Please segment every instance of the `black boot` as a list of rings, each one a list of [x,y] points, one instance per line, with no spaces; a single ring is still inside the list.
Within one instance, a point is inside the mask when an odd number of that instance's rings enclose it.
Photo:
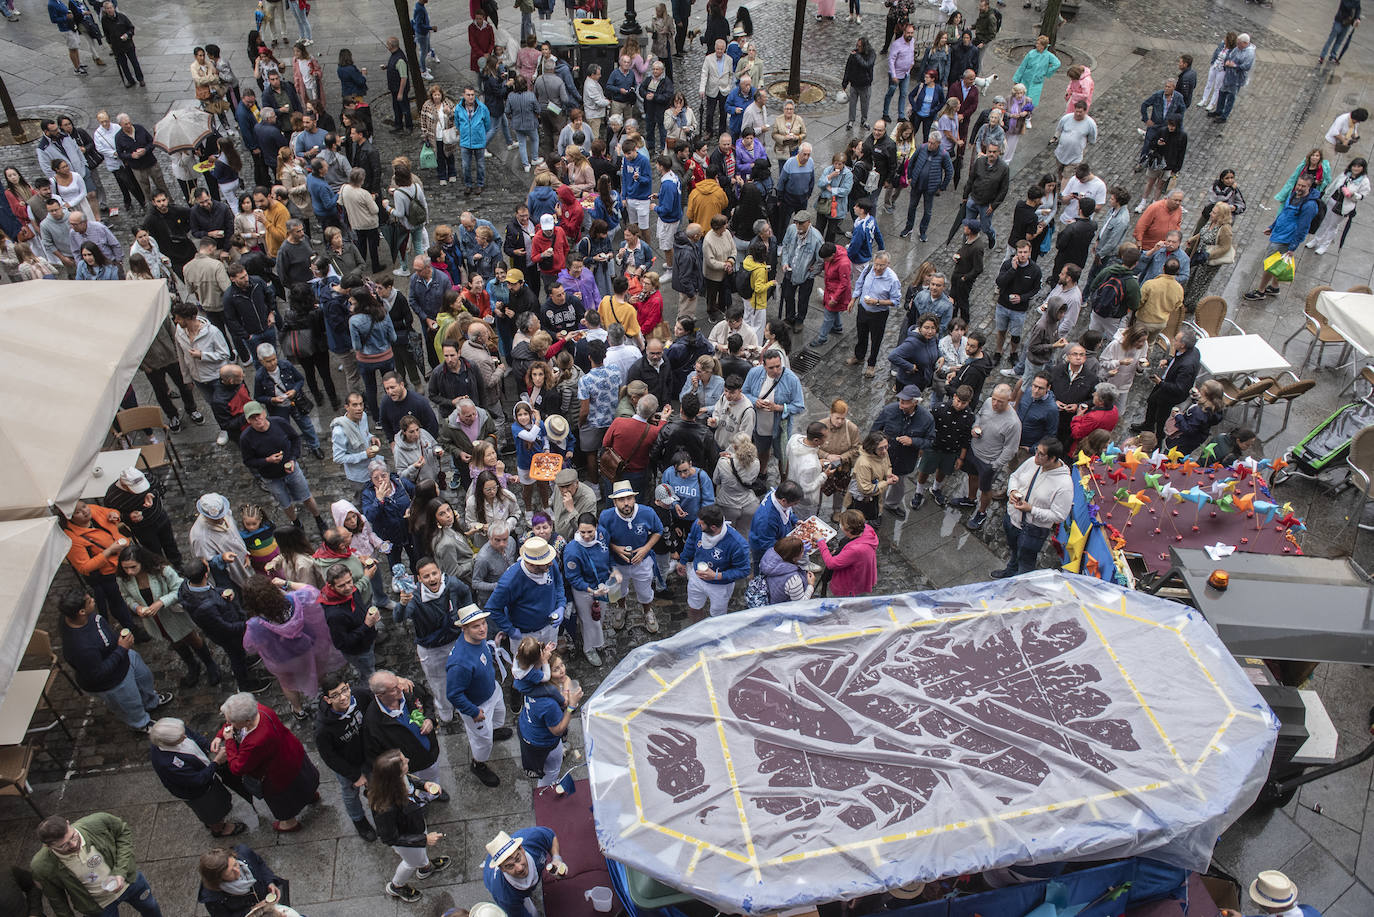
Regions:
[[[360,837],[366,842],[373,842],[377,840],[377,835],[374,829],[365,817],[361,819],[353,820],[353,824]]]
[[[323,539],[327,526],[322,516],[316,515],[314,518],[322,540]]]
[[[173,645],[174,650],[186,666],[188,672],[179,682],[179,687],[186,689],[192,688],[199,683],[201,672],[201,665],[197,660],[191,647],[184,643],[178,643]]]
[[[202,641],[200,647],[196,648],[195,652],[206,669],[208,685],[217,686],[222,682],[222,673],[207,644]]]

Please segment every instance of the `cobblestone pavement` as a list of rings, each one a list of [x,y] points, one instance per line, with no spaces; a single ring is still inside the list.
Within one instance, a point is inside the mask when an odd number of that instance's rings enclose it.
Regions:
[[[1180,185],[1188,196],[1186,227],[1195,219],[1209,183],[1224,166],[1236,167],[1251,208],[1238,224],[1239,263],[1213,280],[1242,326],[1280,343],[1301,325],[1301,293],[1318,281],[1345,287],[1370,282],[1374,269],[1374,232],[1358,225],[1341,253],[1299,258],[1296,291],[1257,307],[1238,300],[1262,250],[1259,233],[1272,217],[1270,196],[1336,113],[1364,101],[1372,50],[1359,35],[1342,70],[1320,78],[1309,64],[1329,25],[1330,11],[1281,2],[1275,11],[1234,0],[1196,4],[1180,0],[1096,0],[1060,33],[1066,48],[1088,55],[1099,85],[1094,109],[1103,137],[1090,156],[1097,174],[1138,194],[1141,178],[1129,171],[1140,140],[1135,132],[1140,99],[1159,84],[1182,49],[1203,60],[1222,30],[1249,29],[1260,50],[1255,74],[1224,131],[1189,110],[1190,150]],[[195,890],[194,856],[207,840],[147,771],[143,744],[111,720],[99,704],[73,695],[60,682],[57,703],[78,733],[74,752],[58,734],[46,737],[55,759],[40,758],[35,779],[40,806],[73,815],[106,808],[132,821],[141,862],[170,913],[190,913]],[[72,76],[56,34],[37,8],[0,30],[0,67],[20,108],[61,107],[89,123],[97,108],[123,109],[149,125],[175,100],[186,98],[189,51],[196,44],[218,39],[241,76],[250,73],[242,49],[249,7],[228,22],[219,4],[192,0],[184,4],[132,9],[149,88],[124,92],[112,80],[113,63],[84,80]],[[1305,787],[1285,810],[1251,812],[1219,843],[1217,861],[1240,877],[1262,868],[1286,868],[1304,888],[1304,901],[1340,917],[1374,914],[1374,842],[1364,834],[1374,762],[1362,766]],[[294,897],[312,916],[408,913],[379,894],[395,860],[389,850],[357,840],[339,805],[337,786],[325,779],[325,805],[307,816],[305,832],[279,837],[239,805],[253,830],[241,839],[264,852],[275,869],[293,879]],[[1002,561],[1001,526],[995,513],[979,537],[966,531],[960,514],[928,504],[905,521],[882,520],[879,591],[895,592],[983,580]],[[477,883],[482,844],[498,830],[528,821],[531,791],[514,760],[514,742],[497,751],[502,789],[486,791],[466,771],[466,742],[458,733],[443,735],[456,797],[440,826],[456,865],[427,896],[426,905],[469,904],[482,897]],[[391,6],[321,0],[315,7],[316,46],[330,85],[341,34],[380,87],[383,38],[397,31]],[[177,435],[188,470],[186,495],[170,484],[166,495],[175,519],[190,519],[192,501],[203,489],[218,488],[236,503],[267,499],[249,483],[233,451],[215,448],[209,424]],[[820,349],[818,366],[803,375],[811,411],[818,416],[835,396],[849,400],[855,420],[866,421],[889,396],[881,381],[866,384],[844,361],[848,338]],[[1365,714],[1374,697],[1367,671],[1323,665],[1315,683],[1342,734],[1342,754],[1360,747]],[[1342,553],[1351,541],[1343,522],[1358,506],[1349,492],[1334,500],[1314,484],[1294,481],[1283,494],[1308,516],[1305,546],[1312,553]],[[805,72],[833,93],[854,36],[881,39],[882,19],[873,8],[863,26],[806,21]],[[1295,409],[1289,427],[1265,445],[1267,455],[1282,452],[1333,408],[1351,371],[1316,371],[1318,389]],[[514,154],[496,149],[478,214],[503,224],[528,184]],[[450,88],[464,82],[467,53],[458,5],[441,0],[430,7],[439,32],[437,76]],[[989,94],[1006,91],[1021,52],[1012,45],[1033,35],[1039,18],[1013,4],[983,70],[1001,77]],[[1055,119],[1045,116],[1020,144],[1010,198],[994,222],[1004,238],[1015,197],[1052,163],[1045,146]],[[768,74],[783,68],[791,29],[788,4],[753,4],[753,17]],[[894,216],[879,217],[895,265],[905,276],[927,257],[947,271],[952,249],[898,240],[905,199]],[[0,863],[28,859],[35,820],[17,800],[0,803]],[[845,140],[842,108],[828,101],[803,110],[820,161]],[[212,728],[224,691],[203,684],[178,696],[175,709],[194,727]],[[406,629],[394,627],[377,660],[406,674],[419,675]],[[322,504],[348,489],[332,463],[302,462]],[[649,635],[633,610],[625,630],[611,636],[603,673]],[[465,202],[453,188],[430,188],[432,221],[455,220]],[[149,662],[164,688],[180,677],[180,662],[162,646],[150,643]],[[687,624],[679,586],[657,612],[664,636]],[[988,324],[992,301],[991,264],[973,294],[975,326]],[[930,238],[941,240],[959,200],[951,191],[939,197]],[[0,147],[0,162],[35,172],[32,148]],[[413,152],[417,142],[381,132],[382,157]],[[676,71],[694,89],[702,52],[695,46]],[[1046,112],[1055,114],[1066,83],[1062,71],[1045,88]],[[572,672],[590,690],[600,677],[573,653]],[[131,234],[133,223],[123,215],[110,222],[122,239]],[[1356,556],[1369,566],[1374,550],[1366,536]],[[1123,416],[1134,420],[1144,393],[1137,391]],[[1264,417],[1264,436],[1278,431],[1277,411]],[[282,697],[272,688],[265,699],[283,711]],[[874,88],[874,114],[886,82],[880,77]],[[813,335],[820,313],[813,306],[806,337]],[[57,628],[50,608],[42,626]]]

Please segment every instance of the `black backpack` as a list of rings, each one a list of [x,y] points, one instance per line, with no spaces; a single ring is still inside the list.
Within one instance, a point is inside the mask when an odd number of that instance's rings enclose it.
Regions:
[[[752,282],[752,271],[739,266],[734,273],[734,284],[736,293],[741,297],[745,299],[752,299],[754,294]]]
[[[1118,276],[1108,276],[1102,280],[1092,298],[1091,309],[1094,314],[1104,318],[1120,318],[1126,315],[1127,309],[1127,300],[1123,280]]]

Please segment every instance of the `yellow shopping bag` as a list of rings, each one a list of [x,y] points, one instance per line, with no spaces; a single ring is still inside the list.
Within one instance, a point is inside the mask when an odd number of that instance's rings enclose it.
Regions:
[[[1291,253],[1274,252],[1264,260],[1264,269],[1278,281],[1291,281],[1294,276],[1294,260]]]

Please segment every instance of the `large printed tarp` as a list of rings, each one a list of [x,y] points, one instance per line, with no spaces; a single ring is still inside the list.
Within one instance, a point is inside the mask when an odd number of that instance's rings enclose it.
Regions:
[[[1216,838],[1253,800],[1265,776],[1277,727],[1274,717],[1201,616],[1190,608],[1085,577],[1044,570],[1011,580],[908,595],[792,603],[709,619],[667,640],[635,649],[605,680],[584,711],[598,839],[606,855],[728,912],[760,913],[863,895],[905,884],[1004,866],[1144,854],[1186,869],[1205,870]]]

